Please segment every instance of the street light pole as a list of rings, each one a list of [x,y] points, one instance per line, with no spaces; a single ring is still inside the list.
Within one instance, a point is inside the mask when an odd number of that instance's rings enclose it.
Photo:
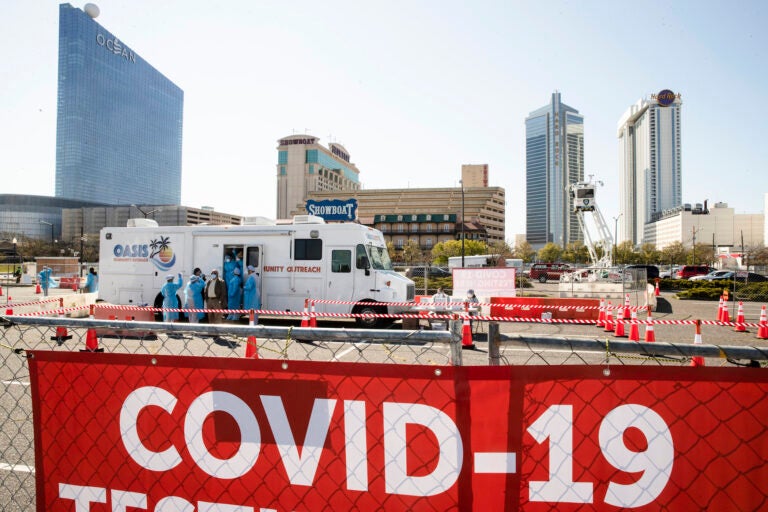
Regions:
[[[465,264],[465,208],[463,180],[460,180],[461,190],[462,205],[461,214],[461,267],[464,268]]]
[[[618,221],[622,215],[622,213],[618,213],[620,214],[614,218],[615,223],[614,234],[614,247],[612,256],[613,262],[612,261],[613,266],[616,266],[616,262],[617,242],[618,242],[617,237],[617,229]]]

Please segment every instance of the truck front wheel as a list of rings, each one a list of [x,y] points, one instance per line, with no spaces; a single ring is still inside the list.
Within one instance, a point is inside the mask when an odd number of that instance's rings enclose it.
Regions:
[[[391,319],[371,317],[356,317],[355,319],[358,327],[371,329],[374,328],[383,328],[392,323]],[[377,306],[371,303],[371,305],[365,304],[356,305],[353,309],[352,314],[370,315],[381,315],[387,313],[385,306]]]

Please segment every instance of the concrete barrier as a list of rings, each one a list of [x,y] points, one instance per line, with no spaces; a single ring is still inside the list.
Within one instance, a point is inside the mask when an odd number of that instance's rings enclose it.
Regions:
[[[562,319],[574,319],[595,321],[599,313],[599,299],[572,298],[522,297],[491,297],[490,315],[494,317]]]

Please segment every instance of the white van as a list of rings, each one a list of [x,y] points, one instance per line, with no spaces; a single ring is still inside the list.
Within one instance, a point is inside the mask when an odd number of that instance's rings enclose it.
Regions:
[[[393,270],[384,239],[380,231],[355,223],[326,224],[320,217],[305,215],[295,217],[292,224],[169,226],[148,225],[144,222],[129,222],[129,227],[105,227],[100,232],[100,270],[99,299],[113,304],[162,306],[161,288],[167,275],[181,273],[186,281],[197,266],[207,275],[215,267],[221,274],[225,255],[241,254],[244,268],[252,264],[260,277],[260,290],[263,310],[292,312],[303,311],[306,299],[337,301],[341,303],[318,303],[315,311],[319,313],[395,314],[410,309],[410,305],[389,306],[376,304],[392,302],[405,303],[414,300],[414,282]],[[391,320],[375,318],[358,319],[358,324],[365,327],[378,327],[388,324]],[[348,302],[362,302],[371,303],[353,305]],[[183,301],[178,297],[179,308]]]

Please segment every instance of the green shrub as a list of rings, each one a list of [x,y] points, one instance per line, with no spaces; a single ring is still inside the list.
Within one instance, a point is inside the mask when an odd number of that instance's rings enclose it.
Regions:
[[[700,286],[702,287],[695,287],[685,290],[680,291],[676,295],[677,298],[685,300],[685,299],[704,300],[718,300],[722,294],[722,290],[719,288]]]
[[[768,302],[768,283],[764,282],[765,283],[753,283],[749,284],[737,283],[736,291],[734,292],[735,300],[741,301]]]

